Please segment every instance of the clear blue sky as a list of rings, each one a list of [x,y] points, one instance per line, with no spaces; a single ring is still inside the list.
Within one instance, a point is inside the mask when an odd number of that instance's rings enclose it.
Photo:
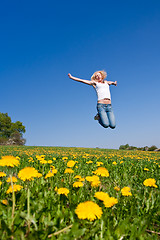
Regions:
[[[1,91],[0,98],[1,112],[8,113],[13,122],[20,121],[27,127],[24,136],[27,140],[26,145],[55,146],[68,146],[116,148],[125,143],[138,147],[155,145],[160,148],[160,37],[160,0],[113,1],[103,0],[96,1],[92,0],[70,1],[39,0],[25,1],[1,1],[0,6],[0,71]],[[93,119],[96,112],[96,94],[92,87],[74,81],[68,78],[68,72],[75,76],[89,80],[94,71],[103,69],[108,72],[108,80],[118,81],[117,87],[111,86],[112,103],[117,123],[116,129],[104,129]]]

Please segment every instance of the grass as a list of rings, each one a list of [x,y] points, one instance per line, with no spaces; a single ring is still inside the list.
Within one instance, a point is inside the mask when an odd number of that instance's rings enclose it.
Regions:
[[[0,167],[0,171],[6,173],[6,177],[1,177],[0,214],[0,235],[2,240],[5,239],[61,239],[65,240],[76,239],[107,239],[112,240],[119,239],[138,239],[142,240],[155,239],[159,239],[160,219],[160,211],[159,207],[160,197],[159,189],[160,185],[160,153],[156,152],[128,151],[119,150],[97,149],[74,148],[52,147],[0,146],[0,158],[3,156],[11,155],[19,158],[20,164],[16,167],[11,168],[5,167]],[[79,204],[86,201],[92,201],[101,207],[103,213],[101,217],[92,221],[85,219],[80,219],[75,212],[75,210]],[[97,187],[92,187],[90,182],[86,181],[86,176],[94,176],[93,172],[97,169],[100,164],[109,171],[109,177],[105,177],[99,176],[100,183]],[[30,181],[22,181],[18,176],[19,171],[27,166],[36,168],[36,170],[43,175]],[[111,207],[107,208],[103,202],[94,197],[95,192],[102,191],[117,199],[118,203]],[[19,191],[7,194],[6,192],[11,184],[5,181],[11,175],[16,177],[18,182],[14,183],[24,187]],[[83,187],[77,188],[73,187],[73,183],[77,181],[74,177],[79,174],[83,178]],[[155,179],[157,187],[148,187],[143,184],[144,180],[150,178]],[[64,172],[70,159],[76,162],[72,168],[74,172],[65,174]],[[130,187],[132,196],[123,196],[121,190],[124,187]],[[58,194],[56,189],[63,188],[69,189],[69,193],[67,196]],[[46,174],[54,167],[50,166],[54,166],[57,171],[53,177],[45,178]],[[121,191],[116,191],[113,187],[118,187]],[[3,200],[8,200],[6,204]]]

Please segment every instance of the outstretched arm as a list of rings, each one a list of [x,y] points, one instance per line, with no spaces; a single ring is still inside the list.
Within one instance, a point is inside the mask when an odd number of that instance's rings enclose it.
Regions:
[[[70,79],[80,82],[90,85],[93,85],[95,83],[93,81],[89,80],[85,80],[78,78],[74,77],[69,73],[68,75]]]
[[[117,81],[113,82],[114,81],[108,81],[106,82],[110,85],[114,85],[117,86]]]

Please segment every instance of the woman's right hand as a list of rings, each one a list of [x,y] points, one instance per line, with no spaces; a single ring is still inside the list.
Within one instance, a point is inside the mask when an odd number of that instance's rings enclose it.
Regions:
[[[69,72],[68,74],[68,77],[71,78],[72,78],[72,76]]]

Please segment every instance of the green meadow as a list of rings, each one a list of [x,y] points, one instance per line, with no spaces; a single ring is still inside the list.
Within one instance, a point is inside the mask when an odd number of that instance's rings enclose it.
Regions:
[[[51,239],[68,240],[73,239],[77,240],[82,239],[86,240],[99,239],[117,240],[136,239],[144,240],[155,239],[159,239],[160,235],[160,210],[159,206],[160,202],[160,152],[132,151],[101,149],[53,147],[2,146],[0,146],[0,235],[2,240],[9,239],[21,240],[26,239],[32,240],[33,239]]]

